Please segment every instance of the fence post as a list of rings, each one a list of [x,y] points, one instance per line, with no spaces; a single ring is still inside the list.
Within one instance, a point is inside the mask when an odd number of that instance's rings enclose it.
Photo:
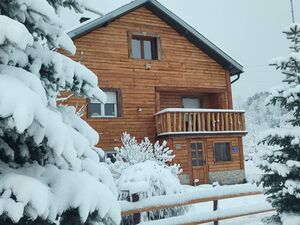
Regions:
[[[218,207],[218,200],[214,200],[213,203],[213,211],[217,211]],[[219,225],[219,221],[217,219],[215,222],[214,220],[214,225]],[[214,187],[218,186],[218,183],[216,182],[214,182],[212,186]]]
[[[141,217],[140,213],[136,213],[132,215],[132,221],[133,225],[139,224],[140,222]],[[139,201],[139,195],[136,193],[131,195],[132,199],[132,202],[136,202]]]
[[[213,211],[216,211],[218,208],[218,200],[214,200],[213,203]],[[219,225],[219,221],[217,220],[218,221],[214,221],[214,225]]]

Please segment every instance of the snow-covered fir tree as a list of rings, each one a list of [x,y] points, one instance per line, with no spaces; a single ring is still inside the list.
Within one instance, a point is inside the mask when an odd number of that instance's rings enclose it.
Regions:
[[[268,129],[273,128],[281,127],[285,125],[287,120],[291,118],[290,114],[285,108],[281,108],[278,103],[274,105],[267,104],[266,100],[270,97],[270,92],[259,92],[248,98],[245,102],[240,104],[240,109],[245,109],[245,116],[248,134],[243,138],[245,159],[250,160],[254,158],[262,147],[263,146],[259,145],[261,133]]]
[[[0,0],[0,224],[119,224],[120,218],[120,208],[117,202],[117,191],[112,177],[107,167],[99,162],[99,157],[104,153],[95,147],[99,139],[98,134],[87,123],[77,116],[76,111],[73,107],[63,106],[57,106],[56,100],[61,91],[70,92],[76,95],[95,99],[104,102],[106,98],[105,94],[98,88],[98,81],[95,74],[82,65],[53,50],[61,48],[74,55],[76,49],[72,41],[63,31],[58,15],[62,7],[69,7],[80,13],[84,10],[88,1],[76,0]]]
[[[285,109],[293,114],[293,118],[289,120],[286,126],[269,131],[263,142],[268,145],[260,154],[261,159],[259,167],[265,172],[261,180],[262,185],[266,188],[266,193],[272,206],[276,208],[278,212],[277,216],[272,218],[285,225],[300,225],[300,24],[294,23],[289,27],[285,28],[283,32],[287,35],[287,39],[291,41],[290,52],[287,57],[282,57],[272,60],[271,65],[275,65],[277,69],[281,69],[282,73],[284,77],[283,81],[285,85],[280,88],[274,89],[270,98],[270,103],[273,104],[279,103]]]

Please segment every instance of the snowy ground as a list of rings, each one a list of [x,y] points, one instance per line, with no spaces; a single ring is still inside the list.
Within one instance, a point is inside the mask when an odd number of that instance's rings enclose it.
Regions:
[[[219,201],[218,209],[223,210],[230,209],[234,210],[238,210],[242,208],[246,208],[258,206],[266,203],[265,196],[261,195],[253,196],[238,198],[228,199]],[[248,216],[232,219],[221,221],[218,223],[221,225],[264,225],[261,221],[264,217],[272,216],[275,212],[271,212],[269,213],[265,213]],[[194,204],[189,211],[186,216],[198,214],[205,214],[209,213],[213,211],[213,204],[211,201],[206,203]],[[245,169],[247,180],[250,182],[255,181],[259,177],[262,172],[256,167],[252,161],[247,161],[249,162],[245,162]],[[202,185],[194,188],[200,188],[204,190],[212,187],[209,185]],[[186,186],[188,190],[195,189],[190,187]],[[206,225],[210,225],[214,223],[208,223]],[[249,183],[244,185],[250,185]]]
[[[265,204],[265,197],[262,195],[256,195],[258,196],[253,196],[238,198],[228,199],[219,201],[218,209],[221,211],[222,210],[230,209],[234,210],[238,210],[242,208],[255,207],[255,205],[258,205]],[[272,215],[274,213],[262,213],[264,214],[260,214],[242,217],[234,219],[225,220],[218,223],[221,225],[242,225],[240,224],[247,225],[264,225],[261,221],[262,218]],[[195,214],[204,214],[209,213],[213,211],[213,205],[212,201],[207,203],[203,203],[197,204],[192,205],[192,206],[188,213]],[[210,224],[214,224],[212,223],[207,223],[207,225]],[[198,187],[201,188],[203,187]]]

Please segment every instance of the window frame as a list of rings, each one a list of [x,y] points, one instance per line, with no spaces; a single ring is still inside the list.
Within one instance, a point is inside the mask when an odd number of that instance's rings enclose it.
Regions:
[[[204,141],[190,141],[189,144],[189,150],[191,167],[194,168],[200,168],[205,167],[206,162],[205,158],[204,147],[205,147],[204,145]],[[199,152],[200,152],[198,147],[197,146],[199,144],[203,145],[202,146],[201,150],[202,154],[202,158],[200,159],[199,156]],[[196,146],[195,150],[193,151],[191,147],[191,144],[196,144]],[[192,163],[193,160],[196,160],[197,164],[198,165],[193,166]],[[195,152],[196,153],[196,157],[194,157],[192,156],[192,152]],[[203,164],[201,165],[199,164],[199,160],[200,160],[202,160]]]
[[[160,36],[156,34],[145,32],[128,32],[128,48],[129,58],[136,60],[153,61],[161,61],[161,43]],[[144,47],[143,49],[144,44],[143,44],[145,40],[154,40],[152,39],[156,39],[156,57],[151,59],[145,59],[144,54]],[[141,41],[142,39],[141,46],[141,58],[136,58],[133,56],[132,45],[132,39],[135,37],[139,37]],[[153,53],[153,49],[151,49],[152,55]]]
[[[113,119],[122,117],[122,94],[121,89],[115,88],[102,88],[100,89],[104,92],[115,92],[116,94],[116,115],[114,116],[107,116],[103,115],[99,116],[91,116],[90,111],[89,103],[90,104],[91,104],[91,100],[90,99],[88,100],[87,115],[89,119]],[[100,103],[101,105],[101,110],[105,110],[105,108],[104,104]]]
[[[231,159],[233,159],[232,154],[232,142],[228,141],[215,141],[217,142],[213,142],[213,157],[214,163],[230,163],[234,160]],[[217,144],[228,144],[229,148],[229,155],[230,159],[228,160],[220,160],[216,161],[215,154],[215,145]]]

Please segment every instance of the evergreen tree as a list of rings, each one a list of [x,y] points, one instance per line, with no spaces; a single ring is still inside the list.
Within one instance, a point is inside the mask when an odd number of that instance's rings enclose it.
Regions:
[[[99,140],[98,133],[94,130],[76,114],[74,107],[60,106],[56,104],[57,97],[61,91],[70,92],[76,95],[95,99],[104,102],[106,98],[105,94],[98,88],[98,81],[95,74],[82,65],[53,50],[61,48],[74,55],[76,49],[72,41],[63,31],[58,15],[62,7],[69,7],[80,13],[87,7],[87,1],[77,0],[0,0],[0,224],[118,224],[120,220],[120,208],[117,202],[117,191],[111,174],[104,164],[99,163],[99,157],[104,153],[95,147]]]
[[[272,60],[271,65],[277,66],[275,67],[281,70],[284,77],[283,81],[285,85],[273,91],[270,101],[271,104],[279,103],[285,109],[293,114],[293,118],[287,122],[287,126],[275,129],[269,132],[263,142],[268,145],[260,154],[261,159],[259,167],[265,172],[261,180],[262,185],[266,188],[266,193],[272,206],[276,208],[278,213],[275,218],[283,224],[300,224],[300,136],[300,24],[294,23],[283,31],[286,35],[287,39],[291,41],[290,52],[287,57],[282,57]]]

